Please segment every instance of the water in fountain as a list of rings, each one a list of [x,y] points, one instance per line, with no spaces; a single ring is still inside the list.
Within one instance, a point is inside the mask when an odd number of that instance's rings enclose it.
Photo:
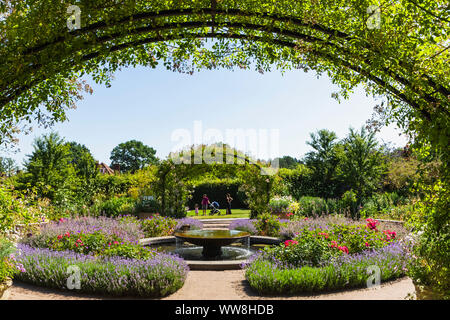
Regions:
[[[190,230],[192,231],[175,232],[176,242],[176,248],[172,251],[177,254],[188,260],[242,260],[248,258],[254,251],[250,249],[250,233],[234,230]],[[187,242],[196,246],[189,245],[187,246],[179,245],[185,242]],[[242,242],[242,246],[230,245],[237,242]]]

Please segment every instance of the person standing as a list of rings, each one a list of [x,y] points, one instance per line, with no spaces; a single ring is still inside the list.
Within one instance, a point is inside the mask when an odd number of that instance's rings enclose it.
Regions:
[[[209,199],[206,194],[204,194],[202,200],[201,204],[202,204],[203,215],[206,215],[207,214],[207,210],[208,206],[210,203]]]
[[[197,203],[195,205],[195,215],[198,216],[199,211],[199,207]]]
[[[229,215],[233,214],[231,212],[231,203],[233,200],[233,199],[229,193],[227,193],[226,196],[226,214],[231,214]]]

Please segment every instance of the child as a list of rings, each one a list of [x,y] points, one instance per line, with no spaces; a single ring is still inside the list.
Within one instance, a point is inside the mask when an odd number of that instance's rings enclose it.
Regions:
[[[199,208],[198,204],[195,204],[195,214],[197,217],[199,212]]]

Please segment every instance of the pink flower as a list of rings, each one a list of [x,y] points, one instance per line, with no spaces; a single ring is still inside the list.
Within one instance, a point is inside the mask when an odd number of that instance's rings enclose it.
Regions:
[[[331,241],[332,244],[331,245],[332,248],[337,248],[338,246],[337,242],[335,241]]]
[[[287,247],[291,245],[298,244],[298,241],[292,240],[286,240],[284,243],[285,247]]]
[[[365,246],[368,247],[369,247],[369,243],[367,242],[365,242]]]
[[[119,242],[118,241],[114,241],[113,244],[119,244]]]
[[[376,220],[369,218],[365,220],[369,223],[367,223],[367,226],[369,229],[377,231],[376,225],[377,226],[379,222]]]
[[[347,254],[349,253],[349,251],[347,247],[345,246],[339,246],[338,249],[343,252]]]

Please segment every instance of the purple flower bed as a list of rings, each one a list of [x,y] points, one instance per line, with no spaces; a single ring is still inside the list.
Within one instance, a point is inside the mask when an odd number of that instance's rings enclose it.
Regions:
[[[310,230],[317,229],[328,230],[334,226],[339,225],[355,226],[356,225],[364,225],[368,222],[364,221],[357,221],[347,218],[331,215],[323,216],[311,218],[303,218],[299,220],[292,220],[287,223],[282,225],[279,232],[280,238],[285,239],[292,239],[296,237],[298,232],[306,228]],[[398,238],[403,238],[407,233],[405,229],[400,225],[380,222],[380,228],[386,229],[390,229],[396,231]]]
[[[127,259],[118,257],[96,257],[92,255],[77,254],[71,251],[53,251],[48,249],[34,248],[24,244],[18,244],[19,253],[16,257],[17,262],[22,264],[25,270],[17,276],[19,280],[41,286],[62,289],[66,289],[69,277],[74,274],[67,270],[71,266],[79,267],[80,292],[116,295],[159,297],[171,294],[183,286],[189,269],[184,260],[174,255],[159,253],[146,260]]]
[[[368,285],[370,275],[372,274],[369,270],[379,269],[380,281],[388,281],[405,275],[410,257],[408,249],[399,242],[395,242],[385,247],[374,250],[367,250],[359,254],[339,256],[323,267],[293,267],[275,259],[271,256],[264,253],[259,253],[253,257],[242,267],[246,268],[245,275],[252,288],[261,293],[268,294],[297,294],[307,292],[317,292],[356,287],[362,287]]]
[[[144,237],[144,234],[136,220],[132,219],[128,217],[124,217],[117,219],[106,217],[78,217],[80,218],[66,219],[62,221],[50,223],[43,226],[38,234],[24,240],[24,242],[33,246],[34,247],[46,247],[49,240],[67,232],[76,234],[77,233],[92,234],[90,233],[100,232],[108,236],[113,236],[122,239],[127,242],[135,242]]]
[[[176,229],[181,229],[181,227],[185,225],[189,225],[190,227],[190,229],[202,229],[203,227],[203,223],[200,221],[196,219],[185,217],[187,218],[177,219],[177,224],[175,228]]]

